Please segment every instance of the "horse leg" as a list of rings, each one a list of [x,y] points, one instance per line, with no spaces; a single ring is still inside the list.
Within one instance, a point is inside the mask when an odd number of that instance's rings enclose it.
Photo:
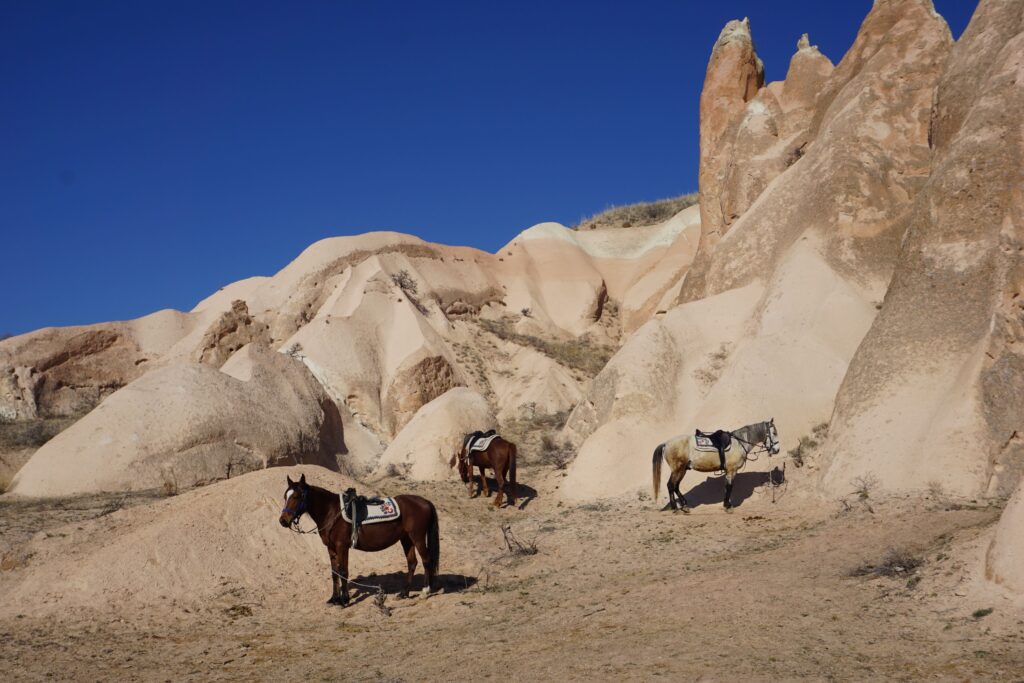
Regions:
[[[429,595],[433,585],[433,572],[435,568],[432,565],[426,543],[427,533],[425,532],[421,537],[414,539],[415,549],[419,554],[424,564],[425,583],[423,591]],[[413,567],[415,567],[415,552],[413,554]]]
[[[488,480],[487,480],[485,471],[485,467],[481,465],[479,468],[480,472],[481,488],[485,493],[485,497],[490,497],[491,491]]]
[[[340,585],[339,580],[340,566],[338,562],[338,554],[332,551],[329,551],[331,569],[332,591],[331,595],[326,604],[340,604]]]
[[[667,485],[669,496],[671,509],[675,510],[679,509],[679,504],[677,500],[678,486],[678,482],[680,481],[685,470],[677,470],[673,468]]]
[[[686,468],[685,467],[680,470],[679,475],[675,482],[675,493],[680,503],[681,509],[684,513],[689,513],[689,506],[685,499],[684,495],[681,493],[680,484],[686,472]]]
[[[406,557],[408,570],[405,585],[399,596],[401,598],[407,598],[412,587],[412,583],[417,565],[416,554],[416,550],[413,541],[408,535],[403,535],[400,540],[402,547]]]
[[[493,504],[495,508],[501,508],[505,490],[505,479],[502,472],[502,468],[499,466],[494,468],[497,487],[495,500]]]
[[[341,586],[339,602],[342,606],[346,606],[349,601],[348,583],[349,569],[348,565],[349,549],[347,542],[343,547],[339,554],[339,568]]]
[[[736,471],[735,469],[727,469],[725,477],[726,482],[725,484],[724,507],[728,510],[732,508],[731,499],[731,494],[733,487],[733,482]]]

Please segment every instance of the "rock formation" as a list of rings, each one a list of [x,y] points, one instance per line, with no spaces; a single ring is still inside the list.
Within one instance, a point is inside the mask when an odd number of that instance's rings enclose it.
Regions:
[[[295,360],[254,344],[241,349],[219,370],[196,364],[176,364],[153,370],[108,397],[97,408],[39,449],[13,479],[12,492],[22,495],[67,495],[79,493],[167,487],[171,492],[275,464],[313,463],[337,469],[337,456],[346,452],[338,409],[304,366]]]
[[[964,495],[1011,493],[1024,472],[1024,448],[1018,435],[1024,433],[1024,319],[1024,240],[1019,228],[1024,209],[1024,160],[1021,121],[1024,116],[1024,87],[1020,82],[1024,45],[1024,6],[1010,2],[982,2],[973,21],[951,54],[936,92],[930,139],[933,146],[931,172],[910,213],[893,276],[879,314],[854,359],[836,401],[834,425],[828,449],[831,460],[824,482],[830,492],[846,486],[850,477],[873,471],[894,488],[924,488],[931,480]]]

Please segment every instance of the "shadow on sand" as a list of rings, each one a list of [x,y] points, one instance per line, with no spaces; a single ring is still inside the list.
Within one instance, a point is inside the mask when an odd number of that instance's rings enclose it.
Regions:
[[[394,573],[362,575],[356,576],[353,580],[364,586],[350,585],[351,595],[350,606],[377,595],[377,591],[363,586],[380,587],[388,597],[395,597],[404,589],[406,572],[392,572]],[[456,593],[464,591],[476,584],[478,579],[474,577],[457,574],[440,574],[435,579],[435,591],[442,589],[446,593]],[[424,586],[421,565],[418,569],[412,585],[412,594],[418,593]]]
[[[531,501],[537,497],[537,491],[533,487],[521,483],[517,483],[517,491],[516,495],[517,503],[516,508],[523,511]],[[497,487],[497,481],[492,477],[486,477],[491,490],[491,498],[496,495]],[[483,492],[480,486],[478,477],[474,477],[475,485],[475,492],[481,497],[483,497]],[[507,495],[503,506],[508,506]]]
[[[738,507],[751,496],[756,488],[768,484],[781,485],[784,481],[784,472],[777,467],[769,472],[740,472],[735,476],[731,499],[733,507]],[[725,476],[712,476],[685,492],[684,496],[690,509],[705,505],[722,505],[724,501],[725,489]],[[666,505],[663,510],[671,509],[670,505]]]

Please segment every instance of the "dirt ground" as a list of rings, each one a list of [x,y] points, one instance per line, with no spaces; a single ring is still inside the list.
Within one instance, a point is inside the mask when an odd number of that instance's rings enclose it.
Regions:
[[[395,575],[360,575],[360,553],[353,553],[352,570],[358,581],[385,587],[386,616],[370,591],[358,592],[349,608],[327,606],[328,576],[317,595],[296,595],[282,575],[282,595],[256,595],[242,586],[226,585],[223,595],[198,611],[172,607],[131,611],[72,611],[52,619],[23,614],[0,620],[0,663],[4,680],[252,680],[395,681],[517,679],[848,680],[1024,680],[1024,610],[971,589],[972,561],[999,513],[998,506],[927,499],[812,501],[798,497],[790,484],[776,491],[777,503],[766,488],[738,492],[743,501],[731,514],[710,502],[687,514],[658,511],[650,499],[571,506],[540,496],[517,508],[494,511],[480,499],[468,499],[460,483],[391,485],[432,498],[441,510],[443,595],[397,599],[402,552],[393,548]],[[30,537],[98,524],[113,508],[153,504],[155,493],[33,502],[0,498],[1,590],[33,567],[33,559],[17,552]],[[443,549],[446,534],[459,533],[479,551],[479,561],[465,566],[447,566]],[[501,528],[505,524],[535,554],[512,554],[505,545]],[[551,490],[563,474],[550,469],[538,489]],[[716,483],[703,485],[708,502],[717,496]]]

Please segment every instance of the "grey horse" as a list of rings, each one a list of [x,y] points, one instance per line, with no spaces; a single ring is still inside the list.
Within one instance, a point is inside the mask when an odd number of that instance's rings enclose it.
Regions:
[[[713,472],[723,468],[719,452],[713,447],[698,447],[695,435],[689,434],[674,437],[658,445],[653,454],[653,480],[654,498],[657,503],[661,474],[662,459],[671,466],[671,474],[667,485],[671,508],[688,512],[688,505],[678,486],[688,469],[704,472]],[[730,432],[731,439],[739,447],[732,447],[724,453],[725,476],[726,480],[724,506],[727,510],[732,507],[730,499],[735,475],[745,464],[748,456],[755,447],[760,445],[771,454],[778,454],[781,448],[773,417],[768,421],[751,424]]]

